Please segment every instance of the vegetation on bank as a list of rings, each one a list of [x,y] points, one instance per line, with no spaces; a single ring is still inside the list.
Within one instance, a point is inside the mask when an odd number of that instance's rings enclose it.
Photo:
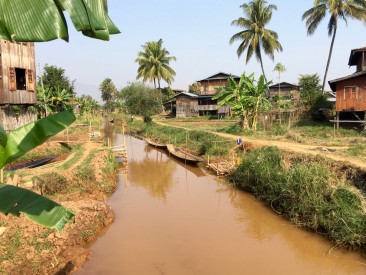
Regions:
[[[284,216],[296,225],[316,232],[324,236],[334,243],[336,247],[342,247],[353,250],[364,252],[366,248],[366,217],[365,198],[366,186],[363,182],[365,172],[323,158],[290,154],[281,151],[275,147],[265,147],[251,151],[243,156],[241,163],[237,168],[228,178],[235,186],[254,194],[259,199],[264,201],[278,213]],[[203,144],[212,144],[220,138],[212,134],[193,130],[189,132],[190,140],[186,142],[187,130],[166,126],[160,126],[153,123],[146,124],[141,121],[135,121],[130,125],[139,135],[152,138],[164,143],[172,142],[180,146],[200,154],[211,154],[216,151],[210,147],[205,151],[200,149]],[[230,144],[233,145],[233,140],[227,140],[219,146],[228,146],[226,150],[219,151],[221,156],[229,156]],[[359,146],[356,150],[348,149],[354,153],[365,149]],[[191,140],[192,135],[198,137],[197,141]]]
[[[327,161],[317,158],[307,157],[303,159],[294,155],[288,156],[281,152],[275,147],[264,147],[247,154],[238,168],[228,179],[237,187],[248,191],[271,206],[275,211],[291,220],[296,225],[312,230],[325,236],[337,245],[351,249],[365,251],[366,245],[366,226],[365,197],[345,176],[341,177],[335,168],[327,165]]]
[[[173,144],[194,154],[201,156],[208,156],[213,157],[228,156],[231,150],[236,144],[230,139],[219,137],[214,134],[194,130],[188,131],[184,129],[158,125],[154,123],[144,123],[141,121],[135,120],[129,124],[130,130],[132,133],[136,133],[138,136],[151,138],[162,143],[168,143]]]

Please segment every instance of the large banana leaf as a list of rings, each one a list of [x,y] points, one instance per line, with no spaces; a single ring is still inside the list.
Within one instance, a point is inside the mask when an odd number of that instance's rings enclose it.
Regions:
[[[71,111],[65,111],[56,114],[33,122],[16,129],[7,134],[7,138],[6,147],[0,146],[0,168],[7,164],[11,163],[27,152],[40,145],[46,141],[50,137],[58,133],[63,130],[68,126],[76,119],[74,115]],[[0,140],[5,139],[1,137],[1,131],[0,133]]]
[[[26,189],[21,188],[4,184],[0,184],[0,211],[6,215],[10,213],[14,215],[19,216],[21,212],[30,219],[45,226],[61,230],[69,219],[73,219],[74,213],[51,200]],[[7,134],[0,127],[0,168],[9,163],[14,161],[27,152],[41,144],[50,137],[60,132],[72,123],[75,119],[74,114],[68,110],[54,115],[50,116],[31,123],[21,127]]]
[[[0,0],[0,38],[13,41],[34,42],[48,41],[61,38],[67,41],[69,40],[67,24],[63,12],[65,10],[69,15],[71,20],[77,30],[90,37],[105,40],[109,40],[109,35],[120,33],[107,14],[107,0]]]
[[[54,228],[60,231],[64,228],[65,224],[74,217],[74,213],[53,201],[29,190],[14,186],[4,184],[0,184],[0,211],[6,215],[10,213],[18,217],[22,213],[31,220],[39,224],[46,226],[50,228]]]

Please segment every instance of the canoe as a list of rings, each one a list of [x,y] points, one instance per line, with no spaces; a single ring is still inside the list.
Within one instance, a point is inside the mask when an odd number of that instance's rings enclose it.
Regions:
[[[179,159],[189,162],[193,163],[202,162],[203,160],[203,159],[197,156],[195,156],[180,149],[171,144],[166,144],[167,148],[170,154],[174,156]]]
[[[51,156],[44,158],[36,160],[31,161],[26,163],[14,166],[10,166],[9,168],[5,168],[5,170],[12,171],[19,170],[17,169],[29,168],[33,168],[44,165],[45,164],[49,162],[57,157],[57,155],[51,155]]]
[[[160,148],[163,149],[167,148],[167,145],[165,144],[159,143],[152,140],[148,138],[145,138],[145,141],[150,145],[156,148]]]

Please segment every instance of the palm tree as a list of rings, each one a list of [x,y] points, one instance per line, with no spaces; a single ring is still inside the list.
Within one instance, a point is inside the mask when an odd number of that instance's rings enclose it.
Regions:
[[[60,38],[68,41],[69,37],[67,24],[64,14],[65,10],[68,14],[77,31],[81,31],[85,35],[94,38],[105,40],[109,40],[109,35],[120,33],[107,14],[107,0],[90,0],[88,1],[80,0],[58,1],[60,0],[14,1],[7,1],[1,0],[1,19],[0,38],[2,39],[20,42],[31,42],[48,41]]]
[[[277,63],[273,71],[277,71],[279,74],[279,91],[278,96],[280,96],[280,84],[281,82],[280,77],[281,73],[285,72],[286,70],[285,66],[281,63]]]
[[[169,62],[177,58],[173,56],[169,56],[169,51],[162,47],[163,40],[161,39],[155,43],[155,41],[144,43],[146,44],[142,46],[143,50],[138,53],[138,57],[135,61],[139,64],[138,73],[136,79],[142,78],[145,83],[148,79],[150,82],[154,82],[154,86],[156,89],[156,80],[158,83],[158,87],[160,90],[160,82],[162,79],[170,85],[173,80],[174,82],[175,71],[169,66]]]
[[[276,32],[265,28],[271,19],[272,15],[272,11],[278,8],[274,5],[268,5],[266,0],[254,0],[248,3],[240,6],[243,10],[245,16],[233,21],[231,25],[237,26],[245,29],[233,35],[230,40],[230,44],[238,40],[241,42],[237,50],[238,58],[245,51],[247,51],[246,62],[247,64],[254,53],[257,60],[260,62],[263,75],[267,82],[264,71],[262,57],[262,49],[273,61],[274,57],[274,51],[282,51],[282,47],[278,40],[278,36]]]
[[[320,23],[326,16],[327,12],[331,15],[328,24],[328,36],[332,36],[330,48],[322,87],[322,92],[324,92],[325,83],[328,71],[335,39],[338,25],[338,20],[343,19],[347,24],[347,18],[356,19],[366,21],[366,0],[314,0],[314,6],[305,12],[302,17],[302,20],[306,20],[306,24],[307,30],[308,35],[312,35],[315,31]]]

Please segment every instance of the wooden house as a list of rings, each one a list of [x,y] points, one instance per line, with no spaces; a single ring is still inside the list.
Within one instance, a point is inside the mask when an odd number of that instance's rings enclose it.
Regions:
[[[7,131],[12,130],[37,119],[37,114],[28,108],[35,104],[37,101],[35,73],[35,58],[34,43],[26,43],[12,42],[5,40],[0,40],[0,125]]]
[[[354,119],[357,121],[364,123],[366,119],[365,112],[366,114],[366,47],[362,48],[351,50],[348,65],[351,66],[356,66],[356,72],[350,75],[333,80],[328,82],[333,92],[336,92],[336,120],[339,124],[341,118],[345,122]]]
[[[204,79],[198,81],[196,82],[200,84],[200,95],[211,95],[211,96],[216,94],[219,92],[217,88],[222,87],[227,85],[230,74],[220,72],[216,74]],[[233,75],[231,75],[237,83],[239,83],[240,77]]]
[[[296,85],[291,84],[286,82],[282,82],[274,85],[269,86],[269,97],[277,96],[279,95],[283,97],[288,97],[289,99],[298,100],[300,99],[300,87]]]
[[[214,100],[211,98],[219,92],[218,87],[222,87],[227,85],[230,74],[220,72],[214,75],[202,80],[197,81],[199,84],[199,93],[197,94],[186,92],[181,92],[175,95],[172,100],[164,104],[167,110],[170,109],[173,116],[180,117],[187,117],[207,115],[212,115],[222,117],[230,115],[231,109],[227,106],[217,107],[217,100]],[[233,75],[235,81],[239,82],[240,77]]]

